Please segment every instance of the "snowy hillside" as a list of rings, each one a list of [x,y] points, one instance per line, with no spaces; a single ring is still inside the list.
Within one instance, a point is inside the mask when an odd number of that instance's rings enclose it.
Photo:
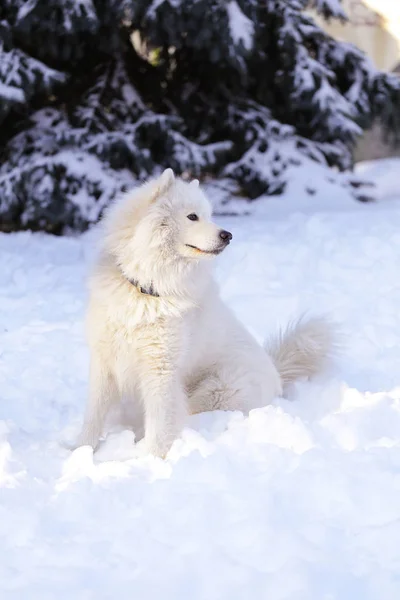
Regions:
[[[290,400],[277,399],[273,405],[253,412],[247,417],[239,413],[210,413],[192,417],[165,461],[135,455],[132,433],[119,424],[120,416],[114,415],[110,434],[96,456],[86,447],[72,453],[63,446],[79,429],[86,397],[88,356],[84,340],[85,277],[92,254],[94,231],[79,238],[61,238],[25,233],[0,236],[0,598],[7,600],[245,600],[397,600],[400,596],[400,190],[396,199],[399,161],[361,166],[379,183],[381,202],[366,205],[320,192],[312,197],[292,188],[288,196],[257,203],[253,216],[218,218],[235,235],[232,244],[219,259],[217,270],[223,297],[260,341],[300,312],[327,313],[342,325],[345,347],[331,374],[313,383],[302,382],[293,389]]]

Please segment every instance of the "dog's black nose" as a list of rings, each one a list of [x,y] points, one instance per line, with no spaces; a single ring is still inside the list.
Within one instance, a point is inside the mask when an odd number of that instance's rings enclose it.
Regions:
[[[227,231],[223,230],[222,229],[219,233],[219,237],[225,242],[227,242],[231,241],[232,237],[233,237],[231,233]]]

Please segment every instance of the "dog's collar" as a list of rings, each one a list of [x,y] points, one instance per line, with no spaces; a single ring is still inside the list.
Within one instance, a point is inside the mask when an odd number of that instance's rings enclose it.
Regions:
[[[141,286],[138,280],[133,278],[130,278],[126,276],[123,269],[120,264],[117,263],[118,268],[119,268],[121,273],[126,280],[133,286],[137,289],[138,292],[145,295],[149,295],[155,297],[159,297],[159,294],[155,291],[152,282],[148,288]]]
[[[150,287],[146,288],[140,285],[138,280],[134,279],[131,279],[127,278],[127,281],[133,285],[141,294],[148,295],[155,297],[159,297],[159,294],[154,290],[153,285],[151,283]]]

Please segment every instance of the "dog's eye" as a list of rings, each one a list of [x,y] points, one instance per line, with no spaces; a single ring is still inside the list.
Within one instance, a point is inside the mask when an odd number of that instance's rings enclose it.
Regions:
[[[187,218],[192,221],[198,221],[199,219],[198,215],[194,213],[190,213],[192,214],[187,215]]]

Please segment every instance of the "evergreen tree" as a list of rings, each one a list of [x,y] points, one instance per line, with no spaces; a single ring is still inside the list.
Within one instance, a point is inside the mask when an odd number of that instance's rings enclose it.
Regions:
[[[312,160],[342,171],[352,167],[352,151],[358,135],[378,117],[393,137],[400,131],[400,78],[377,71],[357,48],[331,39],[305,11],[312,5],[326,18],[346,19],[339,0],[81,0],[3,0],[0,11],[0,230],[31,228],[61,233],[70,229],[82,230],[98,219],[103,209],[119,191],[167,166],[186,176],[225,179],[249,199],[283,191],[293,169]],[[330,174],[354,188],[354,196],[365,199],[360,182]]]

